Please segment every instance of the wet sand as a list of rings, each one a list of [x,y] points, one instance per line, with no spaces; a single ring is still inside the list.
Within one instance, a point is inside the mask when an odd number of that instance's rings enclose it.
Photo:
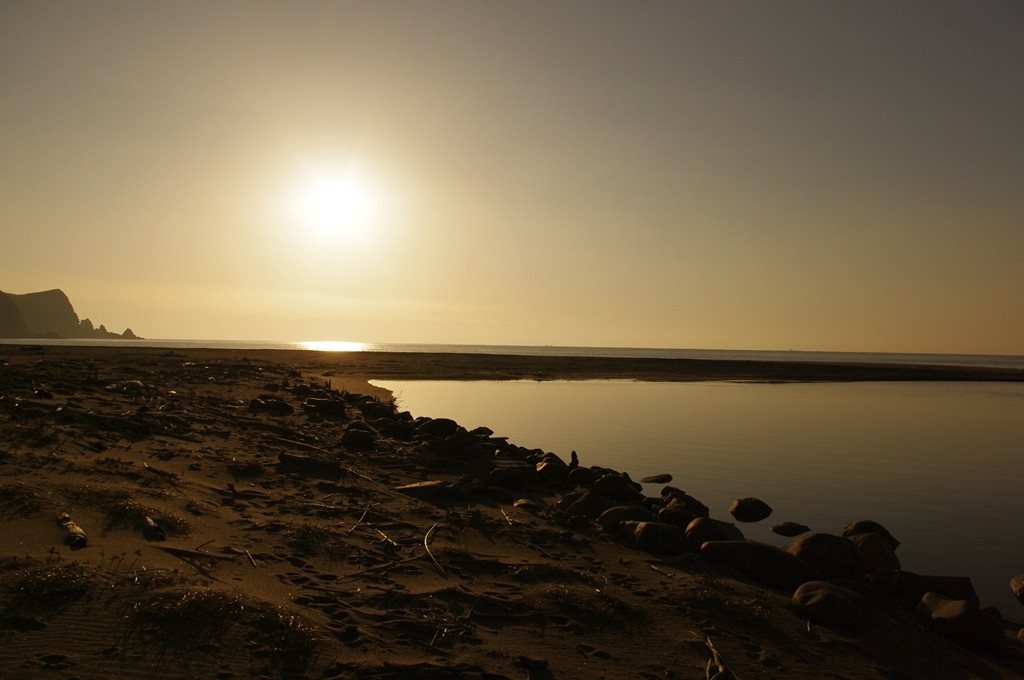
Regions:
[[[673,557],[634,550],[622,533],[586,520],[567,521],[564,503],[573,490],[535,472],[543,453],[441,421],[415,421],[391,407],[388,393],[365,382],[374,378],[433,379],[864,380],[1021,380],[1019,373],[978,369],[683,361],[298,352],[0,347],[0,668],[4,677],[165,678],[705,678],[728,666],[719,678],[1014,678],[1024,673],[1015,640],[1019,625],[1004,623],[1011,655],[998,656],[970,651],[920,628],[913,610],[882,596],[872,601],[870,624],[850,631],[810,625],[791,610],[790,593],[753,583],[689,550]],[[68,520],[89,536],[86,547],[73,548]]]

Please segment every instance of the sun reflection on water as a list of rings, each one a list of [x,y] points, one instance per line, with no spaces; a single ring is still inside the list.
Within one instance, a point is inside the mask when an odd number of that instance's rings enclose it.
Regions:
[[[367,343],[339,341],[306,341],[298,344],[304,349],[313,351],[334,352],[357,352],[367,350]]]

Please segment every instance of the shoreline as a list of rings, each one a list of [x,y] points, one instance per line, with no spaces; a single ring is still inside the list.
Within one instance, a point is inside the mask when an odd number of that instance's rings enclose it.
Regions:
[[[426,356],[325,357],[319,352],[185,351],[62,348],[35,353],[15,349],[0,354],[0,663],[15,678],[33,678],[50,669],[87,677],[268,677],[504,680],[557,678],[656,679],[711,677],[720,663],[720,678],[1024,678],[1024,646],[1017,642],[1017,611],[998,623],[998,639],[970,649],[922,628],[916,607],[925,588],[970,603],[970,583],[847,564],[833,573],[833,564],[773,548],[755,567],[706,547],[733,533],[713,523],[707,536],[691,528],[709,509],[679,489],[644,498],[622,473],[520,447],[481,428],[469,432],[450,420],[421,418],[397,412],[384,389],[365,397],[368,378],[394,377],[399,370],[436,379],[440,376],[513,376],[527,364],[490,366],[458,355]],[[793,607],[794,575],[840,580],[857,601],[863,619],[832,625]],[[559,378],[685,375],[631,362],[612,366],[544,363]],[[764,567],[783,559],[782,576]],[[712,516],[731,519],[724,508],[713,508]]]
[[[32,357],[78,357],[99,360],[115,356],[195,358],[205,360],[228,359],[247,359],[316,367],[344,378],[422,380],[585,380],[616,379],[681,382],[706,381],[790,382],[940,381],[1024,382],[1024,369],[914,364],[729,360],[657,358],[618,358],[563,356],[532,356],[497,354],[457,354],[398,352],[331,352],[273,349],[246,350],[197,348],[172,350],[154,348],[0,345],[0,359],[16,362]]]

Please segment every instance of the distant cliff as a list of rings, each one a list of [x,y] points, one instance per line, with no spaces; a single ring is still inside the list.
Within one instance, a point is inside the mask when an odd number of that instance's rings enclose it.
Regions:
[[[99,338],[119,338],[134,339],[138,337],[128,328],[121,334],[111,333],[102,325],[95,329],[90,319],[80,320],[67,296],[59,289],[19,295],[0,292],[0,338],[47,338],[70,339]]]

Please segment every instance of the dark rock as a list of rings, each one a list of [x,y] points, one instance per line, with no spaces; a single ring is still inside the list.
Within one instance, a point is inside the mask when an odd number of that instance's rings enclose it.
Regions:
[[[375,434],[361,429],[349,428],[343,436],[341,440],[342,446],[354,450],[368,450],[373,448],[376,443],[377,438]]]
[[[998,608],[994,606],[989,606],[981,609],[982,612],[994,617],[999,620],[1002,620],[1002,615]]]
[[[487,481],[489,485],[510,489],[518,489],[533,483],[535,481],[537,473],[535,467],[527,464],[519,464],[517,465],[508,465],[494,469],[488,475]]]
[[[620,476],[626,480],[638,493],[642,493],[643,489],[642,484],[633,481],[630,476],[627,472],[620,472]]]
[[[489,437],[494,434],[493,430],[484,426],[480,426],[470,431],[471,434],[477,435],[485,437]],[[406,413],[408,416],[408,412],[403,412]]]
[[[701,555],[710,562],[735,569],[745,577],[759,584],[791,593],[804,583],[821,580],[821,574],[814,567],[788,552],[770,545],[749,541],[710,541],[701,546]]]
[[[565,494],[555,505],[558,510],[565,511],[588,492],[584,490],[577,490]]]
[[[685,530],[678,526],[654,522],[637,522],[633,531],[633,543],[637,550],[654,554],[675,556],[691,551],[690,544],[687,538]]]
[[[658,521],[664,523],[676,525],[685,528],[696,518],[690,510],[683,508],[661,508],[658,513]]]
[[[654,522],[656,517],[648,510],[640,506],[634,505],[627,506],[615,506],[605,511],[597,518],[597,522],[606,532],[615,529],[622,523],[626,521],[649,522]]]
[[[568,475],[567,482],[569,486],[578,487],[592,488],[598,474],[588,468],[577,467],[570,470]]]
[[[556,454],[549,452],[541,456],[541,461],[560,466],[566,469],[566,473],[568,473],[568,467],[564,461]]]
[[[642,496],[627,478],[619,475],[606,474],[595,481],[593,487],[595,491],[605,497],[617,502],[627,504],[639,504],[642,500]]]
[[[901,569],[900,561],[893,550],[890,543],[883,536],[873,533],[863,533],[850,535],[847,540],[851,541],[855,546],[860,563],[860,569],[865,572],[892,571],[897,571]]]
[[[922,598],[917,608],[918,619],[927,629],[971,649],[1001,655],[1007,652],[1007,644],[1002,624],[1000,620],[978,609],[977,604],[964,600],[953,600],[934,592],[928,592]]]
[[[680,508],[689,510],[697,517],[709,517],[709,508],[701,502],[684,492],[676,490],[676,491],[668,495],[663,494],[663,498],[669,499],[666,505],[669,508]]]
[[[935,592],[949,599],[964,600],[978,606],[979,600],[970,578],[966,577],[932,576],[903,571],[894,572],[877,572],[869,576],[873,582],[891,595],[898,598],[908,607],[916,607],[926,592]]]
[[[791,522],[784,522],[773,526],[769,528],[772,532],[785,537],[794,537],[809,532],[810,530],[809,526]]]
[[[578,455],[574,449],[571,453],[571,459],[568,467],[572,470],[579,468],[579,462]]]
[[[1013,578],[1010,583],[1010,588],[1014,595],[1021,604],[1024,604],[1024,573]]]
[[[690,522],[685,531],[694,550],[699,550],[702,545],[709,541],[744,541],[743,532],[733,524],[704,517],[698,517]]]
[[[319,398],[309,398],[303,405],[303,410],[308,413],[316,413],[322,416],[343,419],[346,417],[345,405],[343,401],[339,400]]]
[[[564,463],[558,464],[548,461],[544,461],[536,464],[536,471],[540,482],[546,486],[561,487],[565,486],[568,476],[568,468]]]
[[[445,418],[439,418],[437,419],[427,419],[417,426],[417,433],[428,434],[443,438],[449,437],[459,429],[459,425],[455,421]]]
[[[672,495],[677,493],[681,494],[685,494],[685,492],[677,487],[667,485],[662,488],[660,493],[662,497],[668,499]]]
[[[897,549],[900,544],[891,534],[886,528],[876,522],[869,520],[861,520],[845,526],[842,533],[843,537],[849,537],[853,535],[869,533],[878,534],[885,538],[893,550]]]
[[[583,496],[567,509],[565,513],[568,517],[582,515],[592,520],[596,520],[599,516],[613,505],[612,501],[595,492],[586,492]]]
[[[858,575],[860,563],[856,547],[853,542],[843,537],[822,533],[815,533],[800,538],[789,547],[787,551],[815,567],[826,579],[852,579]]]
[[[855,628],[864,624],[867,614],[867,604],[865,598],[855,591],[836,585],[820,581],[811,581],[801,585],[793,595],[792,602],[794,608],[800,617],[818,625],[843,628]]]
[[[739,522],[749,523],[758,522],[763,520],[770,516],[773,510],[768,504],[756,498],[744,498],[734,501],[729,510],[730,514]]]
[[[672,475],[668,474],[658,474],[656,475],[648,476],[641,479],[639,483],[648,484],[669,484],[672,480]]]
[[[465,455],[475,448],[479,443],[479,438],[460,428],[457,432],[447,437],[441,442],[432,447],[436,452],[446,456]]]

